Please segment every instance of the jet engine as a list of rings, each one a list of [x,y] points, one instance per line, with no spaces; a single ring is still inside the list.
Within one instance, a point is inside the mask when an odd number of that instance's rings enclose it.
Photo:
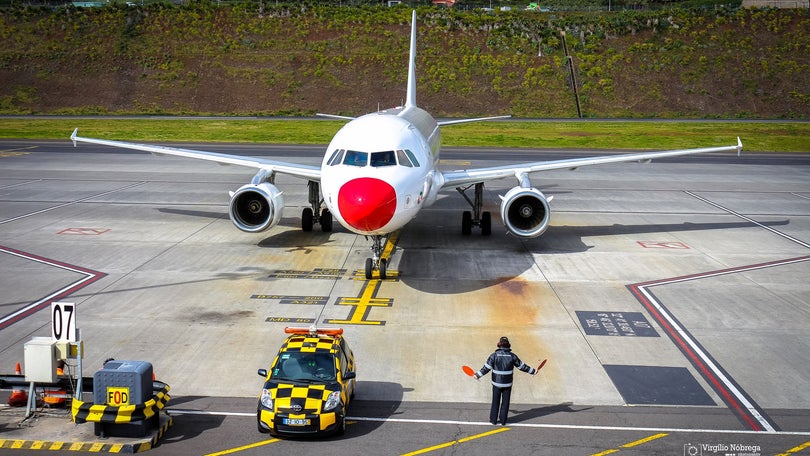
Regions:
[[[284,205],[282,192],[270,182],[263,182],[258,184],[253,183],[244,185],[231,195],[229,210],[230,219],[237,228],[243,231],[253,233],[264,231],[278,224],[281,219]]]
[[[546,229],[549,222],[550,210],[547,199],[544,194],[535,188],[526,188],[517,186],[511,189],[506,195],[501,197],[501,217],[509,232],[517,236],[530,238],[540,236]]]

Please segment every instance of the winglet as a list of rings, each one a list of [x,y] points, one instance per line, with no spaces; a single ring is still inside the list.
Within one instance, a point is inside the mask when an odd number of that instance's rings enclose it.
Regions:
[[[737,137],[738,141],[737,148],[737,152],[738,158],[741,154],[741,152],[743,145],[742,147],[742,143],[739,137]]]
[[[410,42],[409,65],[406,98],[405,107],[416,107],[416,81],[415,70],[416,48],[416,10],[412,10],[412,24]]]
[[[74,147],[77,147],[77,139],[76,141],[77,136],[78,128],[75,128],[70,138],[72,140]]]

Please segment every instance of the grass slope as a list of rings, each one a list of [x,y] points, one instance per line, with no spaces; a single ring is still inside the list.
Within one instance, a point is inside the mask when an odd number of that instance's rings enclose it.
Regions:
[[[186,6],[147,5],[78,9],[7,8],[0,10],[0,114],[72,114],[307,115],[324,112],[354,115],[401,104],[404,93],[410,12],[408,8],[275,7],[269,3],[261,13],[254,5],[217,6],[206,2],[192,2]],[[519,11],[488,13],[419,7],[418,103],[439,117],[509,114],[519,117],[577,117],[577,111],[562,40],[572,55],[582,113],[585,117],[810,118],[810,12],[806,10],[716,10],[695,13],[681,10],[598,13],[548,13]]]

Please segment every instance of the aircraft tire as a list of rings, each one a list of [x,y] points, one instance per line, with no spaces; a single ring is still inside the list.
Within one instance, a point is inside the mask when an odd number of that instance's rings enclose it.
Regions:
[[[321,227],[323,232],[332,232],[332,222],[333,220],[331,212],[327,210],[324,210],[321,215],[320,220]]]
[[[383,280],[387,278],[387,260],[383,258],[381,258],[379,264],[379,277],[382,281]]]
[[[373,267],[373,261],[370,257],[366,259],[365,268],[365,275],[367,280],[371,280],[372,279]]]
[[[487,236],[491,235],[491,213],[487,211],[482,213],[481,226],[481,231],[482,235]]]
[[[306,232],[312,231],[314,223],[314,217],[313,212],[311,208],[304,208],[302,212],[301,220],[302,226],[302,230]]]
[[[470,235],[472,231],[472,213],[469,211],[464,211],[462,215],[462,235]]]

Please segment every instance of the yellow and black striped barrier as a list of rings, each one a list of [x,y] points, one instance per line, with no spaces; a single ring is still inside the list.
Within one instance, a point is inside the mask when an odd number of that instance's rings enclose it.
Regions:
[[[144,403],[128,405],[116,406],[89,403],[74,399],[72,402],[71,410],[73,421],[78,424],[87,422],[100,423],[112,423],[117,424],[134,422],[151,419],[158,414],[161,409],[163,409],[170,399],[168,392],[170,389],[168,385],[163,384],[163,386],[152,398]]]
[[[0,449],[36,450],[57,451],[75,451],[99,453],[138,453],[147,451],[158,446],[160,440],[167,430],[173,425],[173,421],[171,417],[167,417],[156,432],[150,439],[136,442],[120,443],[86,442],[14,439],[6,439],[0,438]]]

